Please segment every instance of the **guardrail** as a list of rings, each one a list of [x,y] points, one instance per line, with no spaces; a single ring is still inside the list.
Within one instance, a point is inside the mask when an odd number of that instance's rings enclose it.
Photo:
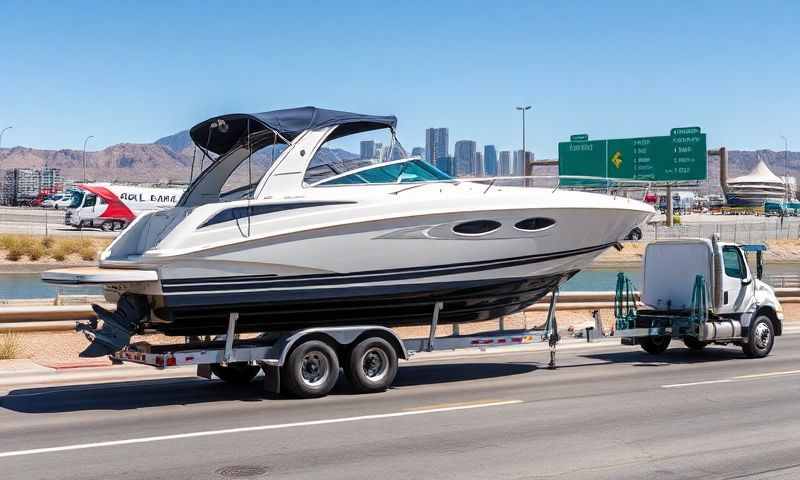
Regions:
[[[74,329],[75,321],[94,319],[95,315],[89,304],[77,305],[51,305],[9,304],[0,306],[0,333],[8,331],[21,332],[44,332],[69,331]],[[607,309],[613,308],[614,292],[561,292],[559,296],[558,310],[584,310]],[[775,288],[776,296],[784,303],[800,303],[800,288]],[[547,311],[550,294],[528,308],[525,311],[532,312]],[[111,309],[115,306],[108,304],[101,304],[106,308]],[[638,300],[638,292],[634,293]]]

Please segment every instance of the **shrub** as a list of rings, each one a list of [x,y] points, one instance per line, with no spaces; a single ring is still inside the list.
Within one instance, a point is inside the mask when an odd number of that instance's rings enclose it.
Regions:
[[[24,250],[26,255],[28,256],[30,260],[35,261],[46,255],[46,248],[39,242],[31,242],[25,246]]]
[[[0,249],[9,250],[13,249],[18,243],[18,236],[9,235],[0,235]]]
[[[6,259],[10,261],[17,261],[21,259],[25,253],[25,249],[19,245],[15,245],[11,248],[9,248],[6,254]]]
[[[79,254],[83,260],[88,261],[95,260],[97,253],[96,249],[92,246],[87,245],[80,249]]]
[[[67,256],[74,253],[80,253],[83,248],[87,246],[92,246],[93,242],[90,240],[85,240],[78,238],[66,238],[64,239],[59,239],[56,244],[56,248],[61,248],[64,252]]]
[[[44,248],[50,250],[48,249],[52,248],[55,242],[53,238],[48,236],[41,239],[41,244]]]
[[[60,247],[57,247],[51,251],[51,257],[57,261],[64,261],[68,255],[64,249]]]
[[[22,349],[22,343],[20,335],[16,333],[8,332],[0,335],[0,360],[4,360],[18,358]]]

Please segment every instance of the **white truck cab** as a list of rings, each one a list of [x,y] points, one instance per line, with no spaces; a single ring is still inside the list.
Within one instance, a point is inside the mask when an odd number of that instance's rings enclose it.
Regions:
[[[711,343],[741,345],[748,356],[759,357],[766,356],[771,350],[775,337],[782,334],[783,311],[773,289],[762,281],[764,245],[741,245],[719,242],[715,236],[710,239],[682,239],[653,242],[646,247],[643,268],[643,282],[639,304],[624,295],[626,290],[623,277],[619,278],[616,302],[617,332],[631,343],[639,343],[647,352],[660,353],[666,349],[671,338],[682,338],[689,348],[700,349]],[[754,273],[746,259],[746,253],[756,253],[756,265]]]

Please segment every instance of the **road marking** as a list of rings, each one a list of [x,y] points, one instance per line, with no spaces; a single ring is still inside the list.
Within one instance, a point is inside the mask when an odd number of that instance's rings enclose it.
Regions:
[[[22,456],[96,448],[156,442],[241,433],[295,428],[300,427],[324,425],[419,415],[511,405],[523,403],[523,400],[508,400],[474,404],[389,413],[358,416],[289,423],[204,431],[158,436],[144,437],[110,441],[69,445],[23,450],[0,452],[0,458]]]
[[[765,373],[752,374],[736,376],[724,379],[675,384],[661,385],[662,388],[678,388],[692,386],[723,383],[731,383],[739,381],[744,381],[779,376],[800,374],[800,370],[792,370],[788,371],[768,372]]]
[[[402,411],[410,412],[414,412],[423,410],[440,409],[445,408],[460,407],[491,404],[496,404],[504,401],[496,399],[485,399],[483,400],[472,401],[466,402],[457,402],[438,404],[428,405],[424,406],[405,409]]]

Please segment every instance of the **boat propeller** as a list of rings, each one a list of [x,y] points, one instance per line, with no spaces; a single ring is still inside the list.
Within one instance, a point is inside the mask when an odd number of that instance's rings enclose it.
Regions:
[[[78,356],[93,358],[112,354],[120,350],[129,344],[131,336],[136,332],[142,319],[149,313],[149,307],[146,296],[126,293],[121,296],[118,302],[116,311],[110,311],[93,303],[92,308],[99,319],[103,321],[102,327],[98,328],[98,320],[94,319],[87,323],[78,323],[75,331],[82,331],[92,343]]]

